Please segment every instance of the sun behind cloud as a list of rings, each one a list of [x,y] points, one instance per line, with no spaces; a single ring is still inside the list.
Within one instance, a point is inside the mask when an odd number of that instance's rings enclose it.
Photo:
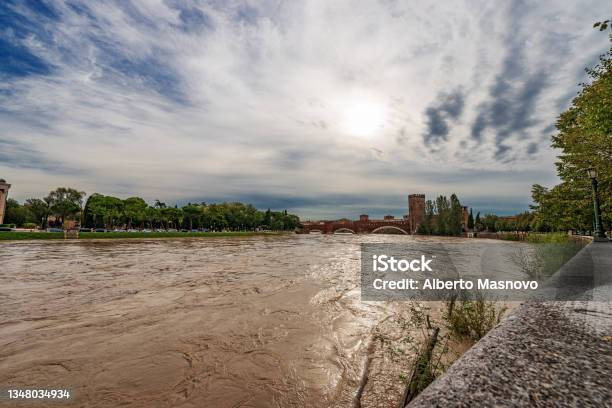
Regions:
[[[373,138],[380,134],[384,125],[386,117],[386,110],[383,104],[372,100],[364,99],[355,99],[345,106],[342,115],[342,120],[341,125],[343,131],[352,136],[367,138]]]

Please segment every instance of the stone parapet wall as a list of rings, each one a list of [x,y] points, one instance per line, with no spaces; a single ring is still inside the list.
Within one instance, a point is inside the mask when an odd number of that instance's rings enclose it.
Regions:
[[[582,282],[589,282],[568,301],[527,302],[516,310],[460,358],[440,377],[410,403],[408,407],[525,407],[538,406],[599,407],[612,406],[612,348],[612,272],[612,243],[596,242],[586,246],[551,278],[558,280],[580,277]]]

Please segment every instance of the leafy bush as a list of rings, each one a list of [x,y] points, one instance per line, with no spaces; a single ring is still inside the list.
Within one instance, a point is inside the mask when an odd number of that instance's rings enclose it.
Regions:
[[[501,233],[503,234],[498,234],[498,238],[501,239],[511,241],[519,241],[519,235],[514,233]]]
[[[521,268],[522,271],[531,279],[543,281],[552,275],[558,270],[578,252],[584,245],[584,241],[576,241],[569,239],[568,235],[561,233],[551,233],[549,234],[532,234],[528,235],[526,241],[534,245],[524,246],[518,246],[513,253],[509,255],[509,259]]]
[[[565,243],[569,242],[569,236],[565,233],[548,233],[544,234],[528,234],[525,239],[527,242],[536,243],[554,243],[556,244],[561,243]]]
[[[495,302],[489,301],[485,301],[482,296],[478,296],[473,300],[468,299],[462,294],[462,298],[458,300],[456,295],[446,302],[446,309],[443,316],[448,328],[452,334],[460,338],[468,338],[477,341],[480,339],[497,324],[498,324],[506,310],[506,307],[497,308]]]

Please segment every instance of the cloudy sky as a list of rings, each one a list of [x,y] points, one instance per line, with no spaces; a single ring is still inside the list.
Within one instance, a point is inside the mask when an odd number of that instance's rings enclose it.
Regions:
[[[608,46],[607,36],[591,28],[594,22],[610,16],[612,9],[608,1],[339,1],[204,1],[152,0],[128,2],[56,1],[48,2],[9,0],[0,4],[0,176],[13,184],[11,195],[19,200],[42,195],[57,186],[72,186],[86,191],[127,197],[133,195],[175,203],[228,200],[250,201],[261,208],[286,208],[306,218],[406,213],[406,194],[420,192],[429,196],[454,193],[476,210],[507,214],[527,209],[531,183],[555,184],[555,152],[548,146],[557,114],[564,110],[585,78],[584,67],[593,65]]]

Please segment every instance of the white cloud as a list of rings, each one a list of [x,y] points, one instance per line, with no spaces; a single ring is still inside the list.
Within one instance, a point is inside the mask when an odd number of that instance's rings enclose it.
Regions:
[[[53,67],[49,75],[12,76],[0,86],[0,141],[16,142],[39,153],[39,164],[23,169],[23,161],[2,157],[0,175],[14,183],[13,195],[22,199],[67,183],[90,192],[159,198],[165,201],[249,196],[320,197],[335,194],[367,197],[396,195],[401,206],[408,192],[451,193],[474,199],[497,196],[524,203],[533,182],[554,183],[554,155],[542,130],[554,123],[560,104],[575,92],[582,68],[607,48],[606,37],[590,28],[603,9],[604,1],[513,3],[509,6],[465,0],[426,5],[392,1],[364,2],[339,1],[198,3],[199,14],[192,9],[183,11],[166,1],[141,1],[128,8],[125,3],[82,2],[78,12],[67,3],[57,3],[58,21],[24,8],[15,9],[39,26],[22,39],[11,26],[1,34]],[[546,82],[533,100],[532,124],[511,132],[503,142],[512,147],[505,160],[495,157],[500,131],[492,125],[484,130],[481,144],[469,137],[478,113],[495,102],[490,91],[513,55],[519,58],[516,77],[509,80],[508,98],[520,105],[520,92],[530,77],[541,72]],[[426,108],[438,105],[440,95],[461,88],[465,106],[456,120],[448,121],[447,141],[438,146],[424,146],[423,136],[427,131]],[[377,104],[372,113],[386,112],[384,120],[372,137],[358,137],[345,122],[353,105]],[[535,143],[541,148],[531,156],[525,151]],[[316,215],[316,208],[303,207],[304,215]],[[498,177],[499,171],[512,172],[513,177]]]

